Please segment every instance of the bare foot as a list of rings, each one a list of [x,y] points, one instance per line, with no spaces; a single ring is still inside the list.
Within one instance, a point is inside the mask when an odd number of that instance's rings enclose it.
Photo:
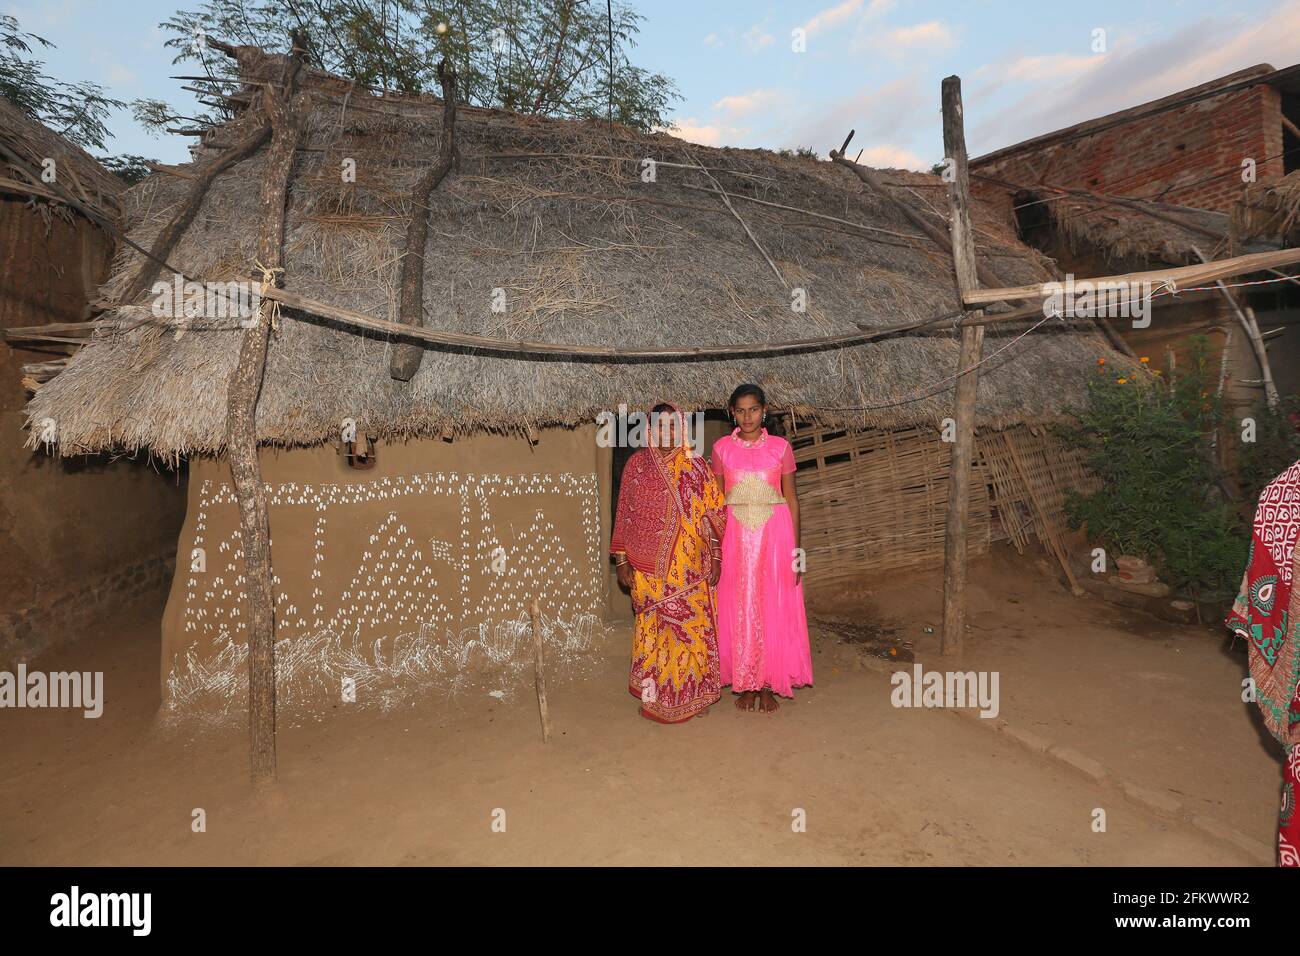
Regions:
[[[757,693],[753,691],[746,691],[741,692],[736,702],[737,709],[743,711],[753,711],[755,708]]]
[[[764,688],[761,692],[758,708],[759,712],[770,713],[774,713],[780,706],[770,688]]]

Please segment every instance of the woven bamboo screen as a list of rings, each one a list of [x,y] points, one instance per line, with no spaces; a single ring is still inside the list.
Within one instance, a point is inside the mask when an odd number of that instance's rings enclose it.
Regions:
[[[797,464],[803,547],[808,551],[809,578],[819,585],[849,580],[865,572],[942,564],[951,448],[934,429],[844,432],[797,425],[790,436]],[[980,432],[971,478],[968,546],[970,555],[984,553],[994,538],[1009,537],[1020,551],[1032,532],[1063,562],[1064,496],[1071,487],[1089,491],[1093,484],[1078,454],[1044,431],[1021,426],[1005,430]]]

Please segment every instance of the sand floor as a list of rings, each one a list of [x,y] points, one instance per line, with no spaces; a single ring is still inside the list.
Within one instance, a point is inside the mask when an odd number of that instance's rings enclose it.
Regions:
[[[278,788],[268,797],[253,797],[247,781],[246,730],[180,736],[156,730],[158,607],[136,607],[84,640],[30,663],[32,669],[104,670],[107,705],[98,721],[57,710],[0,710],[0,746],[7,768],[0,794],[0,864],[820,864],[1271,865],[1271,856],[1242,849],[1128,801],[1113,785],[1099,784],[970,720],[939,710],[894,708],[888,676],[860,665],[858,649],[821,630],[814,633],[815,688],[803,690],[776,715],[740,714],[727,698],[705,718],[669,728],[640,719],[625,687],[628,628],[618,627],[590,676],[554,682],[550,694],[556,737],[543,746],[530,693],[504,701],[477,694],[430,701],[387,713],[340,706],[326,720],[280,730]],[[903,575],[817,601],[812,610],[890,626],[913,642],[925,668],[996,669],[1000,673],[1001,717],[1083,752],[1144,787],[1173,793],[1188,807],[1271,844],[1279,782],[1278,757],[1239,695],[1245,655],[1228,652],[1219,629],[1166,625],[1090,597],[1074,598],[1032,557],[1003,548],[972,567],[971,624],[965,655],[953,661],[938,656],[939,572]],[[206,833],[191,829],[194,809],[205,811]],[[1097,808],[1106,810],[1106,832],[1092,830]]]

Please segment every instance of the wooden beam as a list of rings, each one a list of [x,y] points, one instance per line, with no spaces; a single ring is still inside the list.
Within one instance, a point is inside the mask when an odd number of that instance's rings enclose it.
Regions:
[[[962,327],[955,390],[955,436],[951,456],[945,538],[943,619],[940,646],[943,656],[960,654],[963,648],[966,611],[966,584],[968,564],[968,528],[970,476],[974,451],[978,366],[982,350],[983,326],[967,325]],[[969,182],[960,81],[958,76],[949,76],[942,81],[942,110],[945,159],[954,164],[955,178],[949,185],[951,243],[957,286],[962,296],[979,286],[973,234],[969,213]]]
[[[227,388],[227,452],[240,518],[248,628],[250,770],[255,787],[273,783],[276,776],[276,685],[274,605],[268,503],[258,461],[256,413],[270,336],[270,310],[259,305],[253,324],[243,332],[238,359]],[[291,53],[287,58],[280,91],[271,86],[263,88],[263,105],[272,133],[264,163],[259,212],[258,261],[264,266],[263,285],[277,283],[282,262],[286,199],[295,150],[303,134],[303,124],[295,109],[294,92],[306,45],[304,36],[295,30]]]
[[[1300,248],[1290,248],[1171,268],[1090,278],[1085,281],[1093,283],[1136,283],[1146,281],[1157,285],[1171,281],[1178,287],[1242,275],[1300,262]],[[962,296],[966,306],[978,306],[995,302],[1048,298],[1052,293],[1044,288],[1048,283],[1002,288],[976,289]]]
[[[185,171],[194,181],[178,210],[157,235],[135,278],[119,300],[124,304],[130,304],[152,286],[160,268],[159,263],[166,260],[174,246],[196,216],[211,184],[220,174],[258,150],[273,135],[271,126],[268,122],[254,130],[231,149],[200,170]]]
[[[404,253],[401,266],[399,300],[399,323],[411,326],[423,326],[423,289],[430,209],[429,204],[430,196],[451,169],[455,155],[455,129],[456,107],[455,72],[445,58],[438,64],[437,73],[442,88],[443,104],[442,128],[438,159],[417,182],[410,197],[412,211],[406,232]],[[419,368],[425,349],[418,343],[403,342],[394,344],[390,358],[390,378],[408,383]]]
[[[829,154],[832,161],[852,171],[867,187],[887,204],[893,208],[929,238],[938,248],[949,256],[953,256],[953,246],[948,236],[911,206],[899,200],[886,186],[873,169],[852,162],[845,158],[840,150],[831,149]],[[998,287],[1002,281],[990,270],[976,263],[976,274],[979,281],[989,286]]]

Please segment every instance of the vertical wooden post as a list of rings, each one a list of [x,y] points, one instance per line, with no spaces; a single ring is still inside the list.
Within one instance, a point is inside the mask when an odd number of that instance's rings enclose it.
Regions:
[[[1273,378],[1265,344],[1252,308],[1248,304],[1243,307],[1221,279],[1214,281],[1217,287],[1230,306],[1244,330],[1261,370],[1261,376],[1267,404],[1270,409],[1276,408],[1279,401],[1279,395]],[[1202,263],[1210,261],[1196,246],[1192,246],[1193,252]]]
[[[262,298],[252,324],[243,332],[238,359],[228,384],[226,444],[235,494],[239,509],[246,595],[248,600],[250,772],[255,787],[273,783],[276,773],[276,680],[273,588],[268,508],[257,455],[256,409],[264,372],[270,333],[271,300]],[[263,284],[278,285],[285,223],[285,205],[290,171],[302,133],[301,121],[292,113],[291,100],[305,40],[296,34],[281,88],[264,86],[263,104],[272,128],[272,139],[264,161],[259,212],[258,262],[263,271]]]
[[[966,612],[967,544],[970,476],[974,449],[974,421],[978,379],[977,367],[982,352],[983,326],[962,326],[955,392],[955,438],[951,458],[949,495],[945,536],[944,595],[941,653],[947,655],[959,654],[962,649]],[[951,76],[942,80],[942,110],[945,157],[955,175],[949,186],[951,239],[958,292],[963,295],[979,286],[969,208],[969,185],[959,76]]]
[[[535,597],[530,604],[531,627],[535,649],[535,687],[538,703],[544,742],[548,742],[551,737],[551,730],[545,686],[543,663],[543,643],[540,616],[539,603]]]

